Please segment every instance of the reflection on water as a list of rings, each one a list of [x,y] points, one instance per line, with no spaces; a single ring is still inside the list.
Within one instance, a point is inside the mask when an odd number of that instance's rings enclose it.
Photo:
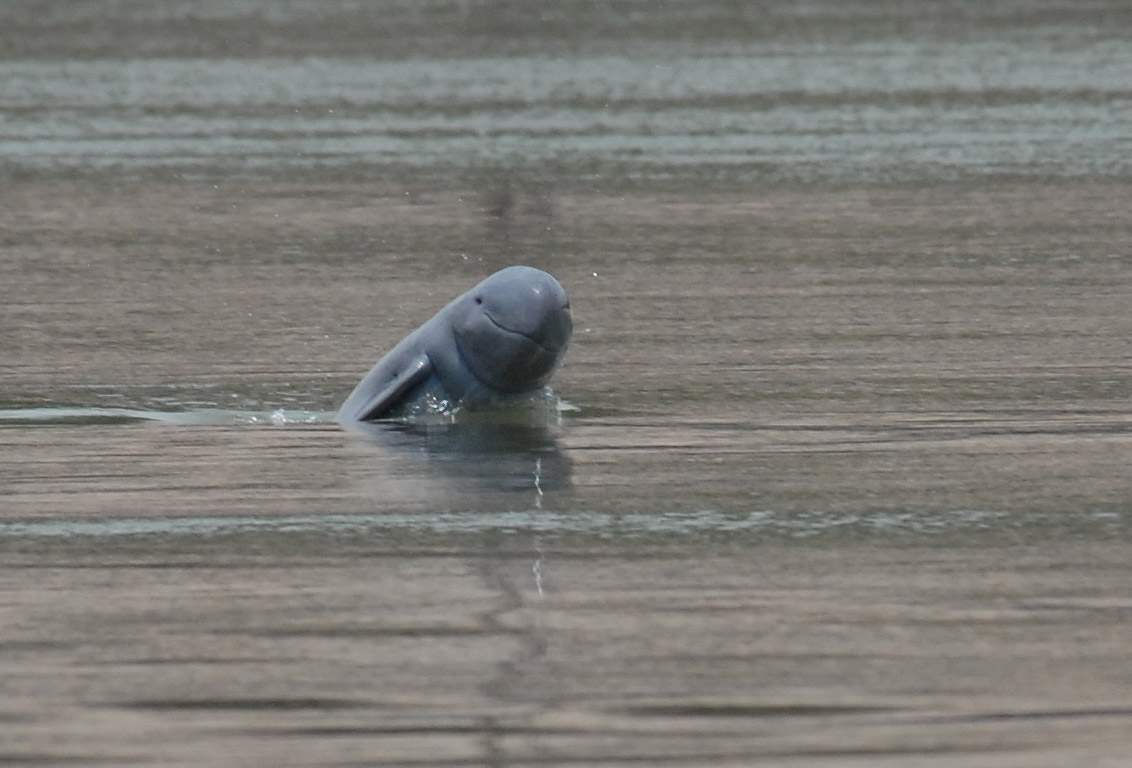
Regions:
[[[466,422],[336,424],[311,414],[288,420],[229,412],[177,413],[178,420],[129,418],[75,408],[81,419],[47,418],[22,428],[17,420],[5,427],[7,453],[14,458],[0,536],[146,536],[167,544],[200,536],[305,534],[361,538],[386,534],[547,534],[572,551],[596,540],[637,540],[668,536],[687,545],[801,540],[844,542],[884,538],[939,545],[1030,540],[1035,537],[1127,539],[1132,529],[1122,500],[1128,486],[1123,464],[1132,446],[1128,418],[1115,413],[1037,414],[980,413],[895,416],[835,414],[759,421],[630,418],[574,414],[554,425],[491,421],[485,412]]]
[[[349,428],[364,434],[375,447],[418,456],[426,465],[424,471],[460,486],[463,492],[473,493],[477,490],[507,490],[533,491],[540,497],[545,491],[561,491],[571,485],[572,462],[563,451],[551,428],[537,425],[506,423],[455,423],[443,424],[400,424],[370,423],[352,424]]]
[[[281,169],[327,169],[340,174],[357,166],[411,169],[418,175],[514,166],[568,177],[587,167],[607,167],[612,174],[726,176],[769,181],[942,180],[968,175],[1032,173],[1124,175],[1131,171],[1124,141],[1132,107],[1126,95],[1132,55],[1123,39],[1067,43],[1037,38],[1015,46],[974,36],[930,43],[790,40],[747,46],[721,55],[571,56],[520,55],[466,58],[221,58],[111,58],[92,61],[0,61],[0,106],[9,116],[0,123],[0,154],[10,168],[51,170],[176,169],[198,173],[218,162],[252,173],[276,173]]]

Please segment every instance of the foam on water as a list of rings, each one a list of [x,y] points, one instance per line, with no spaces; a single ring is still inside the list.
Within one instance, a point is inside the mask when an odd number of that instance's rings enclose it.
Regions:
[[[22,426],[71,424],[76,425],[139,422],[158,422],[179,425],[202,426],[213,425],[268,424],[277,426],[326,423],[333,422],[333,412],[276,409],[270,412],[202,408],[182,411],[164,411],[117,407],[52,407],[0,409],[0,426],[7,424],[17,424]]]
[[[280,408],[270,411],[211,408],[191,408],[183,410],[158,410],[122,407],[86,406],[46,406],[26,408],[0,408],[0,426],[9,425],[29,426],[70,424],[74,425],[140,422],[156,422],[187,426],[262,425],[280,426],[335,423],[335,412]],[[485,411],[466,411],[447,405],[423,408],[404,420],[409,423],[451,423],[457,419],[462,422],[558,424],[563,413],[580,410],[558,397],[548,387],[527,399]]]

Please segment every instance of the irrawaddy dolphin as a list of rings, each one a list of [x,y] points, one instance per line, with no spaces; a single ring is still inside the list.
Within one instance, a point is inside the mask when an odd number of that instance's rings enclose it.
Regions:
[[[512,266],[496,272],[451,302],[382,357],[341,405],[335,420],[343,423],[402,417],[420,412],[478,408],[504,403],[544,388],[562,358],[573,330],[568,296],[553,275],[528,266]]]

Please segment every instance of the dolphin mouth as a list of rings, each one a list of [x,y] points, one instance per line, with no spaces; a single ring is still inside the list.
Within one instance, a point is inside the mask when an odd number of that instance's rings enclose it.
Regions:
[[[556,351],[548,347],[539,340],[524,332],[510,328],[502,324],[490,315],[486,310],[483,314],[496,328],[506,333],[524,338],[534,344],[548,354],[554,355]]]

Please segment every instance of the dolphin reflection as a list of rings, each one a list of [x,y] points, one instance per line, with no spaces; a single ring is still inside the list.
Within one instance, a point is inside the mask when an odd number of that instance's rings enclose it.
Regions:
[[[548,426],[512,423],[462,422],[444,423],[358,422],[347,425],[347,429],[365,435],[366,441],[386,452],[418,461],[428,477],[442,479],[462,493],[477,492],[518,494],[532,493],[533,505],[540,506],[543,493],[560,492],[572,488],[572,461],[559,444],[552,428]]]

